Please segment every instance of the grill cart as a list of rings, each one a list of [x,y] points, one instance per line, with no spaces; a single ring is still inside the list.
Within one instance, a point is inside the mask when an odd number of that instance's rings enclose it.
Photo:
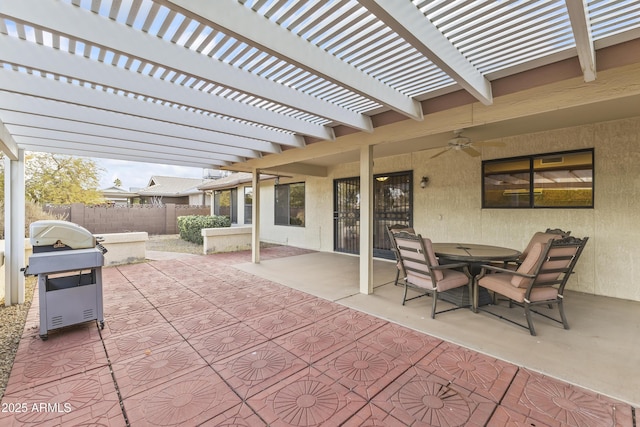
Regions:
[[[39,334],[42,340],[48,339],[48,331],[67,326],[94,320],[100,322],[100,327],[104,329],[103,304],[102,271],[106,250],[88,230],[76,224],[65,221],[46,220],[33,222],[30,226],[30,241],[33,247],[33,254],[29,259],[29,264],[25,269],[25,275],[38,275],[40,329]]]

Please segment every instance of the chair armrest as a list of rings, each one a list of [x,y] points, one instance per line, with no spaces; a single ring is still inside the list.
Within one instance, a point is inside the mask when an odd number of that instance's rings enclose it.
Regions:
[[[462,263],[447,264],[432,266],[431,269],[436,270],[452,269],[457,268],[468,267],[468,263],[466,263],[460,262]]]
[[[449,270],[458,268],[462,268],[462,272],[467,276],[470,281],[472,281],[472,275],[470,274],[469,267],[468,263],[460,262],[462,263],[447,264],[435,266],[431,267],[432,270]]]
[[[486,265],[481,265],[481,271],[476,277],[476,279],[480,279],[485,275],[487,271],[498,272],[508,273],[516,276],[528,278],[534,278],[537,276],[529,274],[521,273],[516,271],[503,268],[484,264]]]

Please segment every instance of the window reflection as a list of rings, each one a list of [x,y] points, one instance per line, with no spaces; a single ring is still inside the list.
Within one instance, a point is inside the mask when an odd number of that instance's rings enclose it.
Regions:
[[[483,162],[483,208],[524,208],[547,207],[593,207],[593,150],[582,150],[582,151],[558,153],[488,161]]]

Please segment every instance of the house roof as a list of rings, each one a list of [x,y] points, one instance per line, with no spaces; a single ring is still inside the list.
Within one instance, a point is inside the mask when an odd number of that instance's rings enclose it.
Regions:
[[[187,196],[191,194],[196,194],[201,192],[197,187],[210,180],[194,178],[189,178],[162,176],[152,176],[147,187],[137,191],[138,194],[142,196],[165,196],[176,197]]]
[[[596,54],[618,45],[636,62],[640,44],[640,0],[534,0],[525,2],[417,0],[313,0],[307,1],[243,0],[220,2],[199,2],[184,0],[89,1],[71,0],[24,0],[0,2],[0,148],[15,159],[18,149],[210,168],[233,168],[248,161],[361,131],[366,134],[390,120],[420,120],[433,109],[431,101],[455,94],[454,102],[476,103],[490,106],[503,89],[495,83],[512,76],[529,85],[525,71],[566,61],[567,75],[581,75],[585,81],[597,80],[604,56]],[[563,74],[551,72],[546,78],[562,78]]]
[[[137,193],[128,191],[122,188],[114,186],[98,190],[104,195],[102,196],[111,198],[118,197],[123,197],[125,198],[130,197],[135,197],[139,195]]]
[[[203,191],[220,190],[234,188],[240,185],[252,182],[252,173],[237,172],[222,178],[213,180],[207,183],[201,185],[197,188]],[[276,176],[270,175],[260,174],[260,180],[274,179]]]

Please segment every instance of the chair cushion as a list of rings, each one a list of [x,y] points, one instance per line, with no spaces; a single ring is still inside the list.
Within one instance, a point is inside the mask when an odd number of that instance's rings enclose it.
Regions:
[[[428,259],[431,266],[438,266],[439,264],[438,260],[435,254],[431,240],[427,238],[423,238],[424,243],[427,254]],[[437,282],[443,280],[444,276],[442,270],[434,270],[433,272]]]
[[[435,289],[439,292],[445,291],[462,286],[468,285],[470,279],[462,272],[453,270],[444,270],[440,272],[443,274],[443,279],[437,281],[437,286],[434,288],[431,278],[428,276],[409,271],[407,274],[407,279],[409,283],[415,286],[429,290],[433,290]]]
[[[534,272],[543,250],[543,244],[537,241],[532,247],[529,252],[527,256],[519,267],[516,271],[519,273],[527,274],[531,274]],[[515,275],[510,275],[511,279],[510,284],[516,287],[525,288],[532,282],[532,279],[527,278]]]
[[[478,285],[490,290],[498,293],[520,303],[524,302],[524,297],[526,292],[526,288],[513,286],[511,282],[513,275],[509,273],[496,273],[494,274],[486,275],[478,281]],[[530,301],[551,301],[557,299],[558,292],[556,288],[550,286],[548,287],[541,287],[533,289],[530,296]]]
[[[536,232],[532,237],[527,246],[519,258],[520,261],[524,261],[531,250],[536,243],[541,243],[542,245],[546,244],[550,240],[554,240],[562,238],[562,235],[552,233]]]

